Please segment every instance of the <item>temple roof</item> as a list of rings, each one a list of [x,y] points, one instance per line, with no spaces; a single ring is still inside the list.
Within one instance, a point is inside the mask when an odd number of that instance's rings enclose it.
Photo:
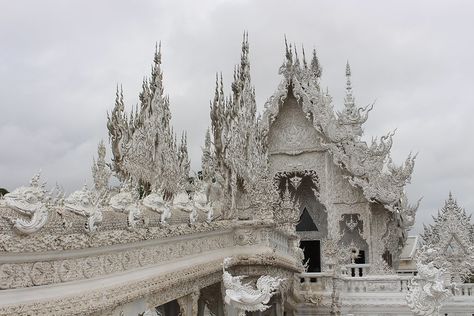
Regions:
[[[348,181],[354,186],[361,188],[368,201],[379,203],[398,215],[401,226],[407,228],[413,225],[418,204],[414,206],[408,204],[404,191],[405,185],[410,182],[416,156],[410,154],[401,166],[396,166],[390,157],[390,152],[394,132],[390,132],[378,139],[374,138],[369,145],[360,139],[363,134],[362,126],[367,121],[369,112],[373,107],[373,103],[363,107],[357,107],[354,99],[351,78],[351,69],[347,62],[346,67],[346,93],[343,110],[339,111],[334,110],[331,96],[319,86],[322,70],[315,50],[309,65],[306,60],[304,50],[301,62],[297,50],[285,42],[286,46],[284,62],[279,69],[282,79],[276,91],[266,102],[261,124],[262,134],[267,138],[270,127],[279,115],[285,99],[291,94],[296,98],[306,117],[320,134],[320,140],[324,148],[330,152],[335,164],[349,172]]]

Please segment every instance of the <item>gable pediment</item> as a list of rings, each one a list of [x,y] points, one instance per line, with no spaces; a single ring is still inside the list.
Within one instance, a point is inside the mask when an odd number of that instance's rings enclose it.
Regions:
[[[292,93],[289,92],[282,105],[278,116],[270,127],[268,139],[269,145],[269,150],[270,154],[274,154],[283,153],[292,155],[296,155],[305,152],[316,151],[323,150],[319,141],[319,132],[315,129],[310,121],[306,116],[297,100]]]

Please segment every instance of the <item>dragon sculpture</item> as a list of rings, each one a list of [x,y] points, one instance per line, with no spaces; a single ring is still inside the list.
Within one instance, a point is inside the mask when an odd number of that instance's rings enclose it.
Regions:
[[[36,232],[42,228],[48,221],[49,215],[47,204],[50,197],[44,188],[45,184],[40,184],[40,172],[34,176],[30,182],[30,186],[22,186],[16,189],[12,192],[5,195],[4,198],[6,205],[24,215],[30,217],[29,220],[23,218],[19,218],[12,220],[13,226],[20,233],[28,235]]]
[[[225,289],[225,303],[238,309],[239,313],[238,316],[245,316],[245,311],[265,311],[271,306],[267,305],[271,298],[277,291],[281,283],[284,279],[277,278],[266,275],[260,277],[256,282],[256,288],[254,289],[250,284],[250,282],[243,284],[241,280],[247,276],[233,276],[225,269],[229,267],[231,258],[225,258],[223,264],[223,282]]]

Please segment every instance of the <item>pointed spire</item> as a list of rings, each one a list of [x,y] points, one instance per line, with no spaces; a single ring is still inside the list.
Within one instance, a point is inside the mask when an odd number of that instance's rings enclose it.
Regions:
[[[304,69],[305,69],[309,68],[307,67],[307,63],[305,53],[304,47],[302,44],[302,53],[303,63]]]
[[[154,61],[155,65],[157,64],[161,64],[161,42],[160,40],[158,45],[158,43],[155,44],[155,48]]]
[[[295,67],[298,68],[299,68],[300,63],[297,50],[296,44],[293,45],[293,46],[295,57]]]
[[[354,98],[352,92],[351,75],[351,71],[350,66],[348,61],[347,60],[346,67],[346,95],[344,101],[345,107],[348,108],[352,108],[356,105],[355,104]]]
[[[120,102],[123,106],[124,105],[123,98],[123,87],[121,83],[120,88]]]
[[[161,66],[161,61],[162,57],[161,48],[161,40],[160,43],[155,45],[154,62],[152,68],[150,84],[150,92],[152,99],[157,89],[160,94],[163,94],[162,81],[163,73],[162,75]]]
[[[291,65],[293,62],[292,50],[291,43],[289,46],[287,41],[286,34],[284,38],[285,42],[285,54],[287,63]]]
[[[234,70],[234,80],[232,84],[232,90],[235,95],[239,95],[244,88],[245,83],[250,81],[250,68],[249,53],[248,32],[244,32],[243,35],[240,66],[237,65]]]
[[[316,53],[316,49],[313,49],[313,54],[310,67],[313,74],[316,78],[320,78],[322,74],[322,68],[319,62],[319,60]]]

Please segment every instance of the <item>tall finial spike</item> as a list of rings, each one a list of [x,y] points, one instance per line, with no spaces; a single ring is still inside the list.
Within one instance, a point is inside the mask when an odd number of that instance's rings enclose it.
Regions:
[[[288,63],[292,64],[292,50],[291,43],[289,46],[287,41],[286,34],[284,38],[285,40],[285,47],[286,53],[285,51],[286,58]]]
[[[307,69],[307,64],[305,54],[304,46],[302,44],[302,55],[304,68]]]
[[[354,108],[355,104],[355,101],[352,92],[351,75],[351,71],[350,66],[348,61],[347,60],[346,67],[346,95],[344,100],[345,102],[344,103],[346,108]]]
[[[319,60],[316,53],[316,49],[313,49],[313,54],[311,62],[311,70],[313,74],[316,78],[320,78],[322,74],[322,68],[320,65]]]
[[[155,52],[154,61],[155,65],[157,64],[161,64],[161,41],[159,41],[159,42],[155,44]]]

